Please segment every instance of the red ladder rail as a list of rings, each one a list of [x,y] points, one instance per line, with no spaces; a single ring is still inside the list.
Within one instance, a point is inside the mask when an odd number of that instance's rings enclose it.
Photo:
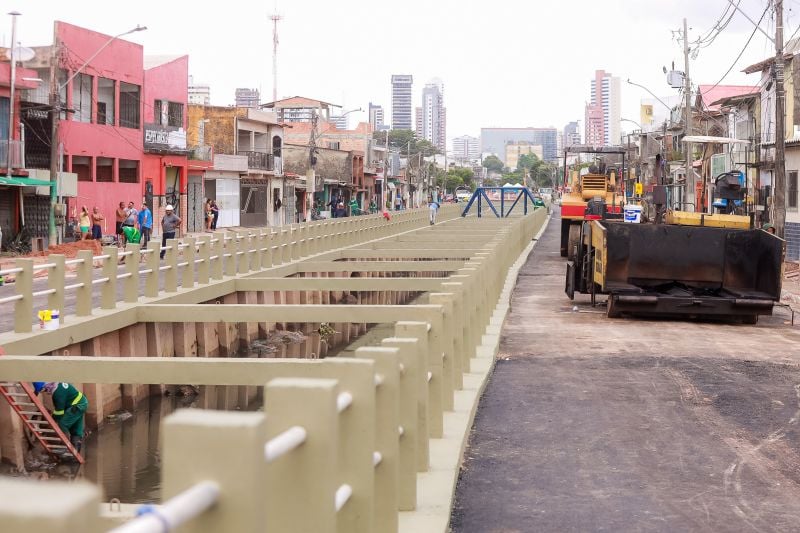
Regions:
[[[0,393],[47,452],[55,457],[63,457],[65,452],[72,455],[78,463],[83,464],[85,459],[75,448],[28,383],[20,382],[0,382]]]

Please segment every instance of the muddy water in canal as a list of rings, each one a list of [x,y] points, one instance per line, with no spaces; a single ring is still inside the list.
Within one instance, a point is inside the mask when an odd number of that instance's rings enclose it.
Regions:
[[[262,407],[261,391],[254,387],[198,387],[197,394],[179,395],[193,392],[185,388],[169,396],[153,396],[142,402],[134,413],[122,413],[108,419],[100,429],[87,438],[85,449],[86,462],[77,473],[77,477],[82,477],[102,487],[105,501],[116,498],[125,503],[153,502],[160,500],[160,463],[161,423],[165,417],[176,409],[185,407],[236,410],[256,410]],[[62,477],[68,472],[60,465],[50,477]]]

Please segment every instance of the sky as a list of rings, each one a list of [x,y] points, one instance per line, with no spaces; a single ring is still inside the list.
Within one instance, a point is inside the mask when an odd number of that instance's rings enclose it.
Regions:
[[[114,36],[142,23],[149,29],[128,37],[144,46],[145,54],[189,54],[193,80],[211,85],[212,105],[232,105],[235,87],[260,87],[263,102],[272,101],[272,26],[268,15],[279,12],[278,98],[301,95],[342,105],[345,110],[367,108],[369,102],[383,105],[390,119],[391,74],[413,74],[415,106],[425,83],[436,76],[444,81],[448,139],[465,134],[478,136],[482,127],[562,127],[572,120],[583,121],[585,103],[589,97],[589,83],[596,68],[605,70],[622,79],[622,117],[638,121],[640,100],[649,96],[644,90],[626,83],[627,78],[662,96],[678,95],[667,83],[661,67],[683,69],[683,47],[674,34],[688,18],[690,42],[709,32],[724,11],[729,0],[405,0],[397,3],[378,0],[268,0],[264,1],[232,0],[212,4],[142,0],[123,2],[84,0],[4,0],[5,7],[19,12],[17,38],[24,47],[50,44],[53,20],[62,20]],[[689,63],[693,84],[714,84],[734,65],[722,84],[757,85],[758,75],[743,75],[742,68],[774,54],[774,45],[758,31],[738,61],[734,61],[755,27],[737,12],[727,27]],[[793,35],[800,25],[800,0],[785,0],[786,37]],[[746,14],[757,21],[767,6],[767,0],[735,0]],[[10,16],[0,20],[0,43],[10,41]],[[760,26],[773,35],[775,22],[770,9]],[[368,118],[365,111],[351,113],[351,124]],[[623,130],[635,129],[633,124],[623,123]]]

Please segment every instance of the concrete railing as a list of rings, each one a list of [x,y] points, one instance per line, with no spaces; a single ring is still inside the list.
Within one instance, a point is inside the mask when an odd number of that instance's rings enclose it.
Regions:
[[[454,411],[454,399],[479,354],[498,297],[508,287],[507,272],[546,220],[544,209],[525,217],[494,222],[469,221],[470,228],[488,228],[494,235],[441,285],[441,292],[429,293],[430,305],[374,306],[349,319],[360,322],[372,314],[374,321],[394,320],[393,336],[380,340],[379,345],[355,349],[355,357],[318,360],[115,357],[0,356],[0,376],[13,381],[60,380],[93,383],[141,383],[146,380],[204,385],[264,385],[264,412],[227,412],[193,409],[174,412],[163,423],[162,464],[162,505],[140,508],[141,515],[121,524],[122,517],[101,517],[98,513],[101,492],[88,484],[72,484],[69,491],[56,484],[0,480],[0,522],[12,532],[35,529],[134,532],[170,531],[178,527],[185,532],[247,531],[306,532],[394,532],[401,529],[401,513],[414,510],[422,494],[418,494],[419,476],[432,466],[431,443],[446,436],[445,414]],[[336,306],[288,306],[284,319],[294,321],[305,315],[311,322],[338,311]],[[272,311],[243,306],[219,320],[272,320]],[[36,499],[48,513],[37,513],[5,494],[29,495],[36,485]],[[140,316],[159,321],[157,306],[150,306]],[[412,320],[391,318],[402,312]]]
[[[77,258],[68,260],[61,254],[50,254],[45,262],[37,264],[30,258],[17,258],[14,268],[0,270],[0,276],[15,275],[15,295],[0,298],[0,311],[14,305],[14,333],[30,333],[34,328],[36,312],[36,298],[48,298],[39,308],[59,310],[62,325],[72,315],[80,317],[90,316],[95,308],[93,287],[100,286],[100,309],[115,309],[120,302],[133,303],[178,291],[179,284],[185,289],[230,277],[256,272],[334,250],[338,250],[422,227],[428,223],[427,210],[418,209],[391,213],[391,221],[377,215],[309,222],[275,229],[266,228],[238,234],[218,232],[206,237],[168,240],[165,247],[152,240],[145,249],[130,243],[124,252],[114,246],[104,247],[102,255],[95,256],[88,249],[78,252]],[[47,289],[34,290],[35,275],[46,271]],[[457,205],[445,205],[442,210],[442,219],[458,217]],[[68,295],[74,296],[74,313],[67,313],[66,305]],[[66,273],[69,266],[75,266],[75,280],[70,284]],[[95,264],[101,265],[101,275],[94,276]],[[120,261],[124,258],[124,272],[120,272]],[[164,260],[158,257],[164,251]]]

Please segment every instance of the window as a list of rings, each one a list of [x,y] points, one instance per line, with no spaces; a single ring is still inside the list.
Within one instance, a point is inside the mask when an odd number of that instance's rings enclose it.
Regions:
[[[84,74],[79,74],[73,78],[72,85],[72,105],[73,111],[72,120],[79,122],[87,123],[91,122],[92,104],[93,100],[92,91],[93,80],[91,76]]]
[[[787,188],[787,193],[786,200],[788,209],[797,210],[798,206],[798,171],[788,171]]]
[[[92,173],[92,164],[91,157],[83,156],[73,156],[72,161],[72,172],[78,175],[78,181],[93,182]]]
[[[179,128],[183,127],[183,103],[168,102],[168,121],[167,125],[170,126]]]
[[[96,157],[96,182],[113,182],[113,164],[114,160],[112,158],[102,157]]]
[[[162,106],[162,100],[158,99],[154,101],[153,111],[154,115],[154,123],[158,125],[164,125]]]
[[[118,172],[119,174],[119,183],[139,183],[139,161],[133,160],[120,159]]]
[[[116,81],[105,78],[98,78],[97,99],[96,123],[106,125],[115,125],[115,91]]]
[[[123,127],[136,129],[140,129],[140,86],[124,82],[120,82],[120,116],[119,125]]]

